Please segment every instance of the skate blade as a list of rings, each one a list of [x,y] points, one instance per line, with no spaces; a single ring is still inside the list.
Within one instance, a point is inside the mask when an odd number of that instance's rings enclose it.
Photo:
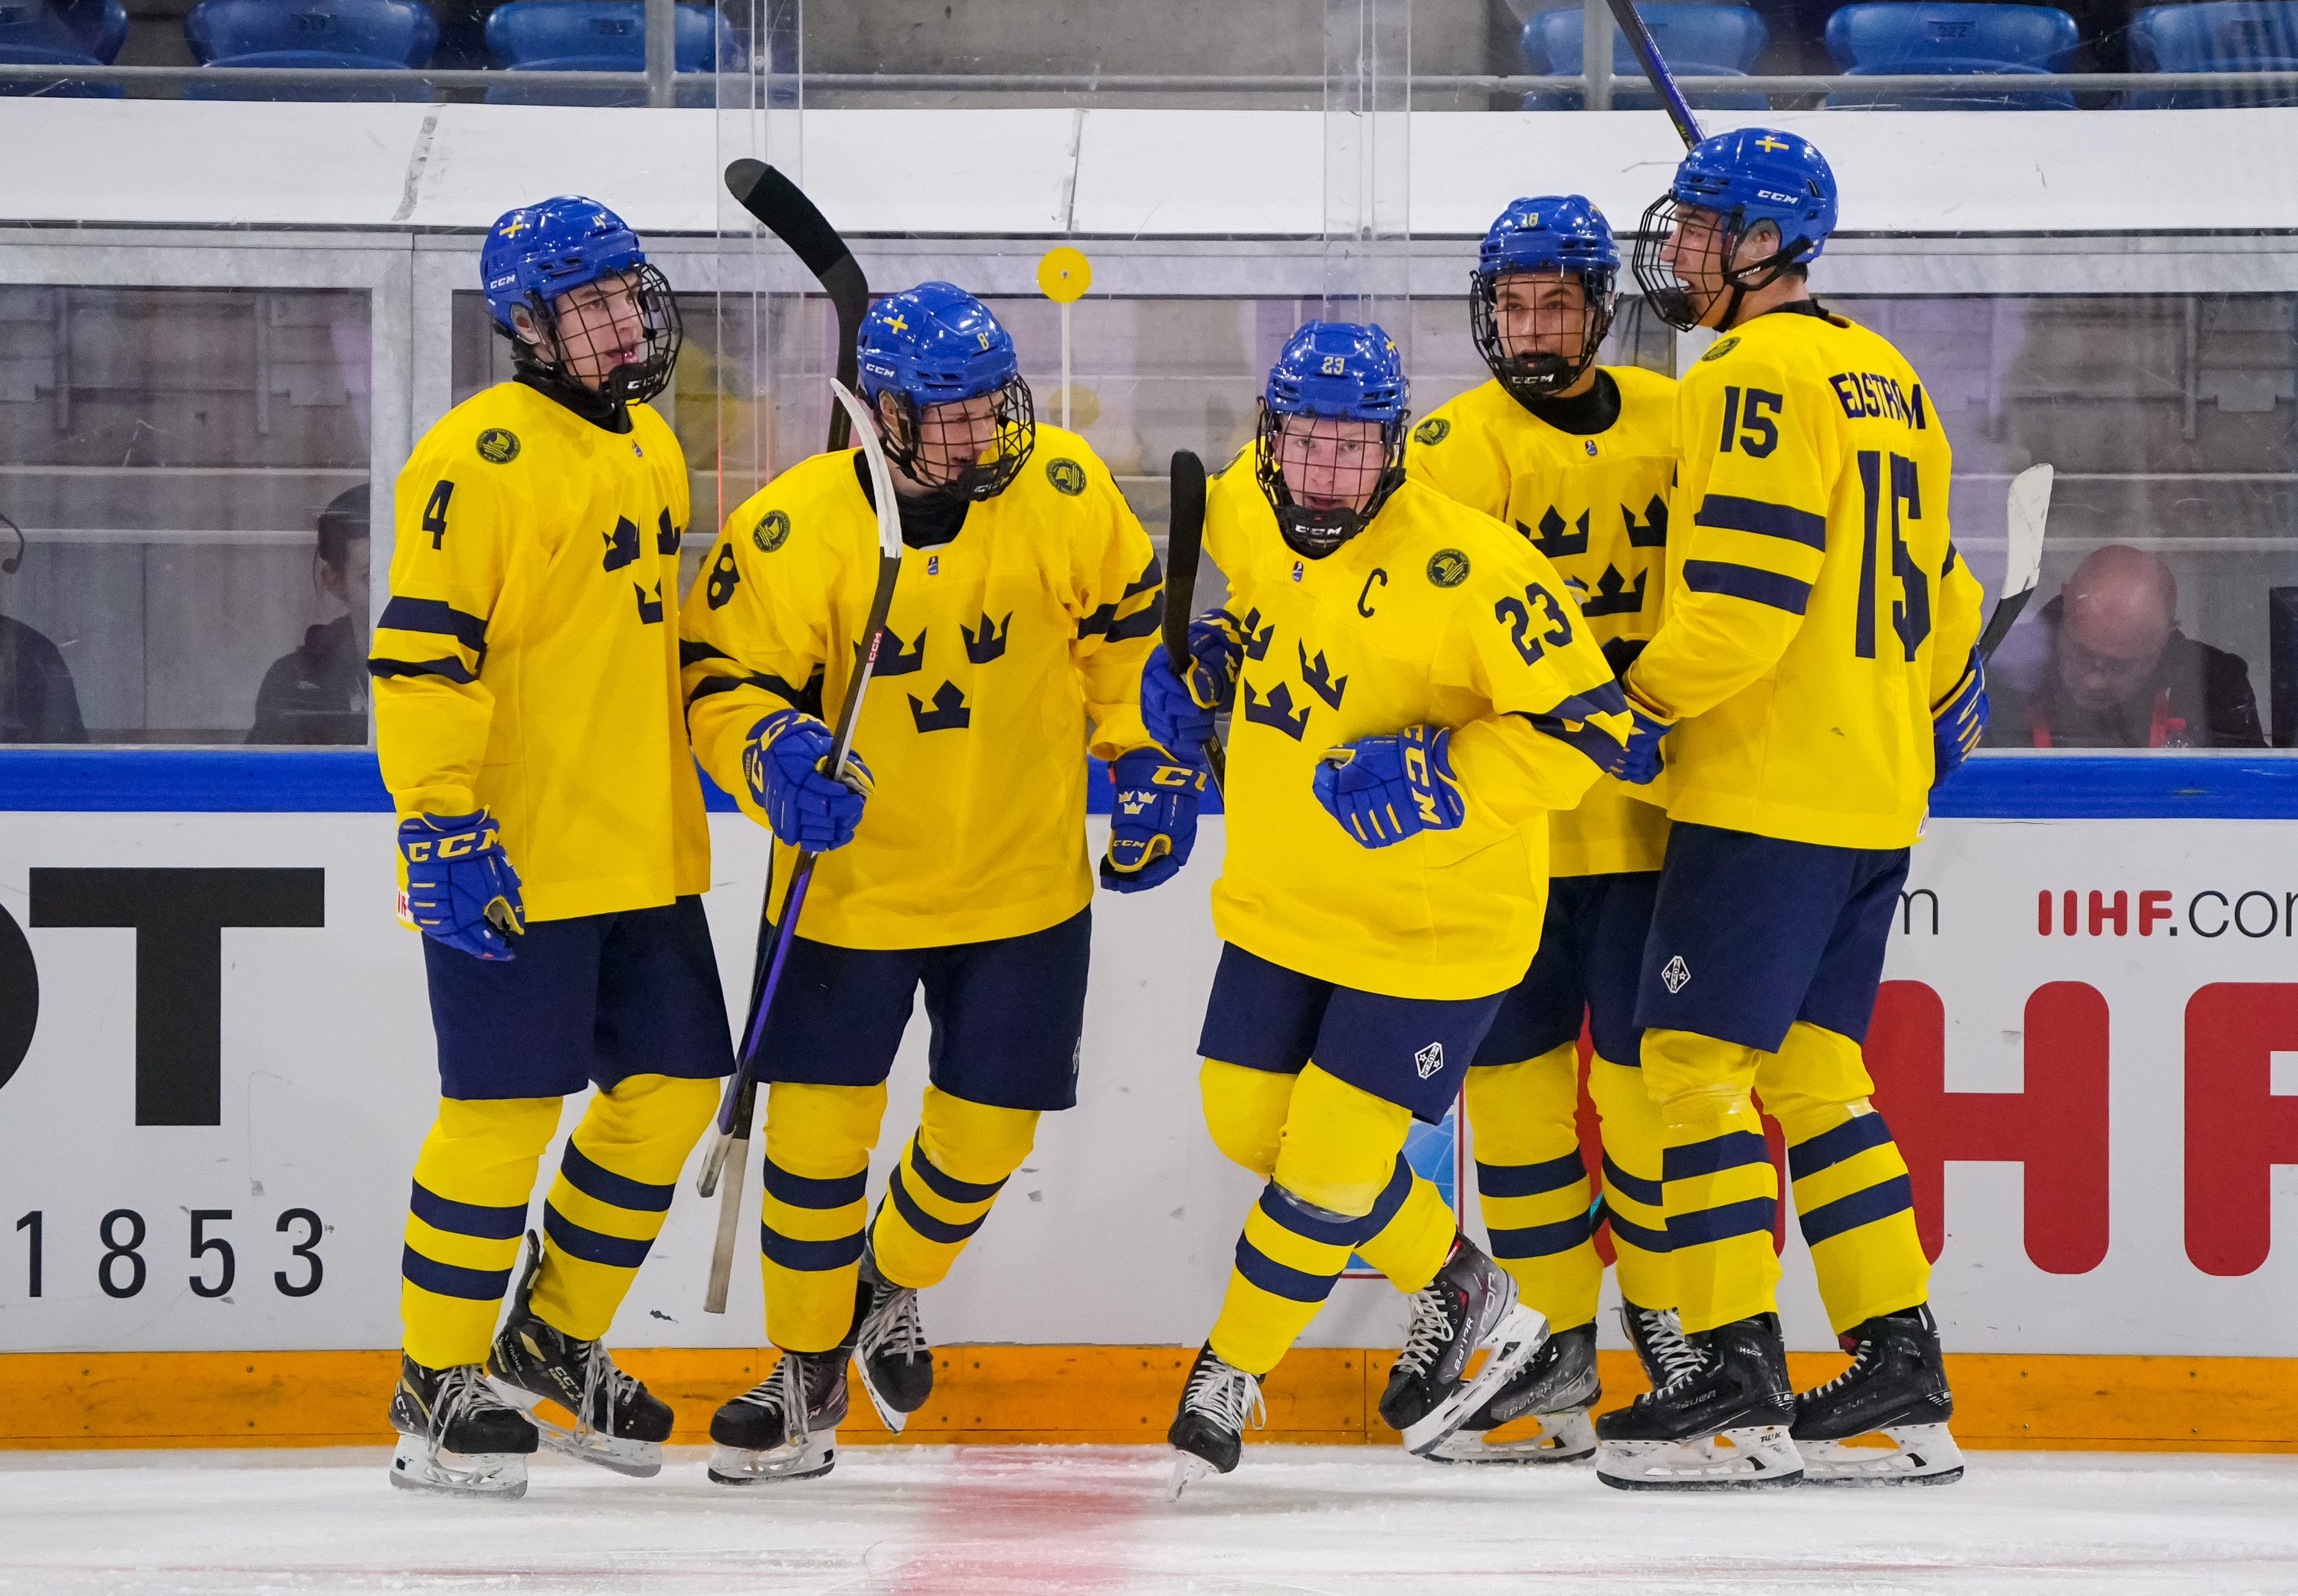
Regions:
[[[519,1409],[536,1430],[541,1445],[556,1453],[597,1465],[629,1477],[648,1478],[659,1475],[663,1464],[660,1443],[615,1437],[592,1429],[580,1429],[561,1422],[541,1410],[542,1396],[490,1374],[487,1383],[507,1402]]]
[[[1416,1456],[1427,1457],[1467,1422],[1535,1354],[1549,1336],[1544,1317],[1518,1302],[1512,1304],[1482,1344],[1491,1350],[1477,1374],[1463,1382],[1434,1410],[1402,1431],[1403,1446]]]
[[[715,1444],[707,1467],[708,1477],[715,1484],[739,1485],[818,1478],[830,1473],[835,1466],[836,1431],[816,1431],[790,1444],[771,1450],[747,1450]]]
[[[1539,1465],[1583,1461],[1594,1455],[1598,1446],[1593,1426],[1586,1410],[1573,1410],[1561,1413],[1527,1415],[1542,1426],[1538,1433],[1495,1442],[1486,1437],[1523,1420],[1516,1419],[1488,1432],[1459,1431],[1421,1456],[1433,1462],[1449,1463]]]
[[[1188,1488],[1201,1481],[1216,1476],[1220,1472],[1213,1464],[1193,1453],[1176,1448],[1174,1465],[1166,1484],[1166,1499],[1169,1503],[1178,1501]]]
[[[1622,1490],[1686,1491],[1784,1488],[1803,1483],[1804,1462],[1785,1424],[1730,1429],[1718,1435],[1680,1441],[1607,1441],[1597,1450],[1596,1472],[1602,1484]]]
[[[880,1392],[870,1376],[866,1364],[861,1358],[853,1360],[853,1368],[872,1408],[890,1434],[898,1435],[903,1431],[910,1414],[893,1406]]]
[[[511,1501],[523,1498],[527,1489],[527,1459],[525,1453],[461,1454],[442,1451],[433,1454],[423,1437],[401,1435],[391,1466],[390,1483],[396,1488],[475,1499]]]
[[[1945,1423],[1887,1426],[1881,1433],[1893,1444],[1889,1447],[1860,1446],[1836,1441],[1801,1441],[1796,1444],[1804,1460],[1806,1484],[1846,1486],[1940,1485],[1958,1481],[1963,1474],[1963,1458]]]

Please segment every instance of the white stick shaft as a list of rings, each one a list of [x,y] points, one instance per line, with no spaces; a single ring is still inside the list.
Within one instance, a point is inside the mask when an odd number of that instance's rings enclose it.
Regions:
[[[1063,300],[1060,308],[1062,373],[1061,425],[1064,430],[1070,430],[1070,391],[1071,376],[1070,302]]]
[[[737,1253],[744,1209],[745,1172],[749,1143],[747,1137],[730,1142],[720,1178],[720,1211],[704,1306],[707,1312],[721,1315],[725,1311],[733,1259]]]

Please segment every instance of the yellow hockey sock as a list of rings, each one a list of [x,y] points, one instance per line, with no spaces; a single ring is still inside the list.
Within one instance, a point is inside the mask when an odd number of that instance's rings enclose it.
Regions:
[[[562,1098],[444,1099],[417,1159],[402,1257],[401,1308],[404,1351],[420,1365],[437,1368],[482,1362],[487,1354],[525,1227],[527,1207],[541,1154],[556,1132]]]
[[[1356,1254],[1384,1275],[1400,1291],[1409,1294],[1426,1286],[1447,1261],[1459,1230],[1458,1217],[1432,1182],[1412,1171],[1400,1152],[1396,1163],[1397,1177],[1409,1185],[1393,1217],[1380,1222],[1387,1195],[1368,1221],[1379,1228],[1355,1246]]]
[[[1603,1267],[1594,1249],[1590,1215],[1591,1197],[1577,1129],[1578,1062],[1576,1044],[1568,1043],[1516,1063],[1471,1068],[1464,1092],[1476,1156],[1480,1208],[1489,1234],[1491,1254],[1517,1281],[1522,1300],[1546,1317],[1553,1331],[1570,1329],[1594,1320]]]
[[[1266,1180],[1274,1171],[1286,1116],[1298,1076],[1252,1069],[1206,1058],[1201,1064],[1200,1096],[1208,1129],[1217,1147],[1232,1161]]]
[[[579,1340],[602,1337],[667,1217],[680,1170],[716,1109],[722,1084],[718,1079],[633,1075],[597,1094],[570,1137],[543,1210],[543,1262],[532,1302],[543,1321]]]
[[[996,1107],[956,1098],[930,1085],[925,1090],[920,1130],[890,1174],[887,1201],[881,1203],[872,1228],[873,1254],[880,1272],[894,1285],[920,1289],[939,1283],[987,1217],[999,1191],[1032,1147],[1038,1112]]]
[[[1782,1126],[1798,1222],[1812,1253],[1820,1294],[1838,1334],[1873,1316],[1913,1307],[1927,1300],[1930,1267],[1914,1227],[1908,1170],[1884,1122],[1869,1100],[1873,1088],[1858,1045],[1844,1035],[1798,1021],[1776,1054],[1766,1056],[1755,1082],[1766,1109]]]
[[[1664,1201],[1677,1302],[1685,1333],[1701,1331],[1775,1309],[1779,1268],[1773,1244],[1778,1187],[1750,1092],[1762,1055],[1757,1050],[1686,1031],[1654,1029],[1645,1032],[1641,1062],[1648,1088],[1658,1103],[1662,1125]]]
[[[1600,1115],[1603,1152],[1604,1209],[1611,1228],[1616,1278],[1624,1300],[1641,1307],[1664,1308],[1676,1305],[1663,1193],[1663,1136],[1659,1107],[1646,1089],[1642,1071],[1638,1065],[1615,1063],[1598,1055],[1591,1063],[1590,1094]]]
[[[865,1218],[868,1165],[886,1104],[885,1086],[852,1087],[774,1082],[768,1087],[761,1233],[766,1335],[784,1350],[819,1353],[838,1346],[852,1324]]]

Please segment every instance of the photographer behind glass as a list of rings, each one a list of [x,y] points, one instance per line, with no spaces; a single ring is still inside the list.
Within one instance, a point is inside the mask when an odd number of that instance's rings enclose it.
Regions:
[[[70,674],[57,646],[41,632],[0,613],[0,743],[85,743],[87,740]],[[13,521],[0,514],[0,523],[14,539],[14,552],[0,560],[0,575],[13,575],[21,567],[28,543]],[[4,583],[0,585],[0,601],[6,598]]]
[[[362,744],[367,741],[368,670],[369,606],[369,484],[363,483],[337,495],[318,517],[312,580],[321,593],[345,605],[346,613],[332,621],[308,628],[302,647],[273,662],[259,690],[250,744]]]

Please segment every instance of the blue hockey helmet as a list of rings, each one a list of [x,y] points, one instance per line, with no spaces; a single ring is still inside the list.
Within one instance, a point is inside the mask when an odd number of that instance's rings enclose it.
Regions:
[[[1519,401],[1541,398],[1569,387],[1591,366],[1613,320],[1621,255],[1607,219],[1587,198],[1575,194],[1524,198],[1512,202],[1489,228],[1480,247],[1470,294],[1472,334],[1480,353],[1497,381]],[[1517,327],[1505,335],[1500,323],[1498,295],[1502,280],[1517,273],[1577,277],[1582,285],[1583,305],[1572,325],[1550,313],[1534,313],[1529,335]],[[1509,349],[1517,343],[1547,344],[1552,347]]]
[[[1409,385],[1396,344],[1377,324],[1310,321],[1289,336],[1270,372],[1262,397],[1256,441],[1256,474],[1288,544],[1306,558],[1322,558],[1364,528],[1402,479],[1402,451],[1409,410]],[[1320,440],[1314,424],[1320,419],[1376,422],[1381,448],[1357,465],[1339,464],[1337,502],[1318,505],[1298,503],[1285,480],[1279,446],[1290,435],[1307,450]],[[1306,418],[1307,426],[1286,426],[1291,418]]]
[[[878,411],[889,460],[912,478],[957,498],[986,500],[1008,486],[1034,448],[1034,409],[1013,338],[980,299],[947,282],[931,281],[873,302],[863,320],[856,342],[861,393]],[[951,460],[942,435],[956,424],[931,414],[934,408],[986,396],[995,396],[996,443],[969,462]],[[896,421],[887,425],[881,395],[893,395]]]
[[[682,339],[674,297],[659,270],[649,265],[638,236],[614,211],[588,197],[563,195],[508,211],[491,228],[480,252],[483,285],[493,320],[521,351],[521,360],[559,381],[588,387],[617,402],[649,399],[669,385]],[[639,360],[621,362],[592,380],[571,370],[570,357],[579,361],[581,353],[561,347],[576,335],[561,338],[555,306],[562,295],[608,277],[627,277],[640,310],[644,335]],[[516,327],[513,311],[524,305],[542,338],[533,343]]]
[[[1634,273],[1657,315],[1685,331],[1699,325],[1707,304],[1694,304],[1692,294],[1660,256],[1680,212],[1686,208],[1711,211],[1720,219],[1724,282],[1732,290],[1734,311],[1740,295],[1818,257],[1838,221],[1838,191],[1832,170],[1815,146],[1798,135],[1775,129],[1743,128],[1713,136],[1695,145],[1679,163],[1668,191],[1647,211],[1633,261]],[[1749,233],[1766,221],[1778,230],[1779,246],[1763,260],[1732,269],[1727,265]]]

